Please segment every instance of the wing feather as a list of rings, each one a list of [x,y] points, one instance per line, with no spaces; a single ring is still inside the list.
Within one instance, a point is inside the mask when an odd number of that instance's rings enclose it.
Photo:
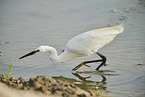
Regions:
[[[93,30],[80,34],[68,41],[67,46],[66,44],[66,49],[69,50],[74,53],[81,53],[85,55],[89,55],[93,53],[102,47],[106,44],[112,41],[116,35],[122,32],[123,27],[119,26],[115,26],[113,27],[103,28],[101,29]]]

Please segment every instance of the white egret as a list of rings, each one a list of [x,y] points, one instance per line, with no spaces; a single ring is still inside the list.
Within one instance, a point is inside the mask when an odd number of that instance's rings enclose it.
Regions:
[[[90,67],[89,65],[86,65],[87,63],[102,62],[96,69],[97,70],[99,70],[100,67],[105,64],[106,60],[106,57],[98,52],[97,51],[106,44],[112,41],[115,37],[116,36],[124,30],[123,25],[122,27],[122,23],[121,25],[110,27],[104,28],[93,30],[86,32],[83,33],[76,36],[70,40],[68,42],[63,53],[58,56],[57,53],[56,49],[52,47],[48,46],[41,46],[36,49],[33,51],[19,58],[20,59],[21,59],[28,56],[32,55],[38,52],[49,52],[50,56],[50,59],[54,62],[63,62],[76,58],[85,56],[89,56],[94,53],[98,54],[102,59],[98,60],[88,61],[83,62],[71,70],[76,70],[82,66],[83,65]]]

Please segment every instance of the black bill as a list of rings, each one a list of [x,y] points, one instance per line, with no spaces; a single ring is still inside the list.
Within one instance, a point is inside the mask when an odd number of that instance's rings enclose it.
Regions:
[[[20,59],[21,59],[34,54],[40,51],[41,50],[37,50],[33,51],[19,58]]]

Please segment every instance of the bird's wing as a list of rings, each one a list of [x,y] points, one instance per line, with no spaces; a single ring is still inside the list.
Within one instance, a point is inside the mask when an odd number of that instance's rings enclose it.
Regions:
[[[102,47],[106,44],[113,40],[115,36],[123,31],[123,27],[119,26],[115,26],[113,27],[103,28],[101,29],[93,30],[83,33],[79,35],[78,35],[70,40],[68,42],[66,46],[66,49],[69,50],[74,53],[83,53],[85,55],[89,55],[93,53]]]

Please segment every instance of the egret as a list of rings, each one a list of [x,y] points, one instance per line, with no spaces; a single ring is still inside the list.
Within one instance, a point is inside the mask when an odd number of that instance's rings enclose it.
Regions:
[[[89,31],[83,33],[78,35],[71,39],[70,39],[66,45],[64,52],[61,53],[63,54],[57,55],[56,49],[50,46],[41,46],[29,53],[19,58],[20,59],[21,59],[28,56],[32,55],[38,52],[48,52],[50,54],[49,56],[51,60],[51,61],[56,62],[63,62],[68,61],[75,58],[86,56],[90,56],[91,54],[95,53],[101,57],[101,59],[97,60],[85,61],[78,65],[74,68],[71,70],[75,70],[74,71],[78,69],[82,66],[85,65],[83,66],[91,67],[86,63],[102,62],[101,63],[96,69],[97,70],[99,70],[100,67],[106,63],[107,58],[105,56],[98,52],[99,49],[105,45],[110,42],[120,33],[124,30],[123,25],[121,24],[116,26],[110,27],[102,28]]]

